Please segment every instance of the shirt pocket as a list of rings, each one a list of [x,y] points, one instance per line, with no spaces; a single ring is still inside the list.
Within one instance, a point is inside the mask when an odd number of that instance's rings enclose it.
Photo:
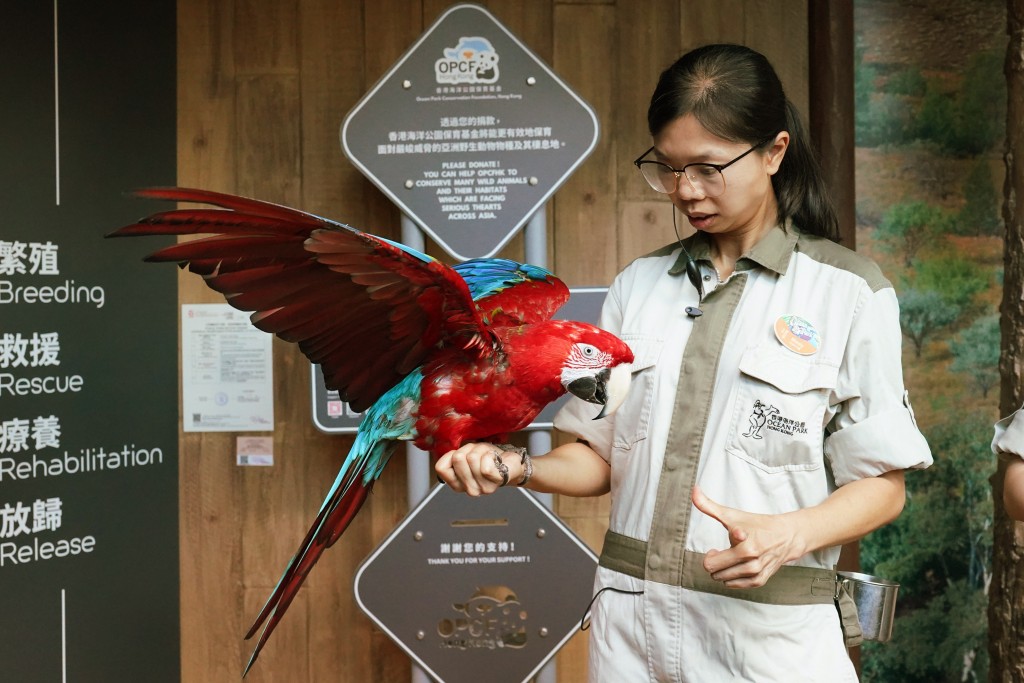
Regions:
[[[630,347],[634,355],[634,361],[631,366],[631,379],[629,391],[625,400],[617,411],[613,439],[613,449],[630,450],[637,443],[647,438],[655,389],[655,367],[661,355],[663,340],[643,335],[619,334],[620,338]]]
[[[787,350],[755,347],[744,352],[739,365],[740,372],[727,448],[729,453],[768,473],[815,470],[823,466],[824,418],[832,390],[836,387],[838,367],[816,361],[813,357],[799,356]]]

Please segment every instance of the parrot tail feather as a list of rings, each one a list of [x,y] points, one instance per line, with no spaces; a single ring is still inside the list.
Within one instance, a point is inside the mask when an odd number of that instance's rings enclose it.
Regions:
[[[363,504],[374,483],[362,481],[363,468],[357,467],[351,469],[336,486],[321,509],[277,585],[244,638],[248,640],[253,637],[266,620],[265,625],[243,674],[243,678],[254,664],[260,652],[297,593],[312,568],[326,549],[343,533]]]

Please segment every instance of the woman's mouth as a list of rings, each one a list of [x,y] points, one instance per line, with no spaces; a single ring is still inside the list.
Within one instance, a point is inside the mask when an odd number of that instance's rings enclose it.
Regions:
[[[698,230],[705,230],[712,225],[717,215],[715,214],[687,214],[688,219],[691,226]]]

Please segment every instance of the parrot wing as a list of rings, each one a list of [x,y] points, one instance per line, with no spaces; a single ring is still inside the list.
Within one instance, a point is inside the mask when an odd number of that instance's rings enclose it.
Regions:
[[[532,324],[548,320],[569,298],[569,291],[565,284],[546,269],[506,259],[486,258],[468,260],[452,267],[466,282],[485,322],[494,326]]]
[[[214,234],[210,237],[175,244],[151,254],[146,260],[176,262],[203,276],[207,284],[239,309],[251,312],[254,326],[297,344],[306,356],[323,367],[326,385],[335,390],[358,411],[364,410],[421,363],[437,348],[454,345],[479,354],[490,350],[495,340],[473,300],[466,282],[451,266],[399,244],[308,213],[269,203],[205,190],[166,188],[139,191],[141,197],[215,205],[220,208],[179,209],[158,213],[114,232],[109,236]]]

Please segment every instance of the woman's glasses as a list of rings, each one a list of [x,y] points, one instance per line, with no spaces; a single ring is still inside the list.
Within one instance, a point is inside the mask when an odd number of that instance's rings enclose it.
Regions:
[[[734,164],[775,137],[769,136],[735,158],[725,164],[697,163],[686,164],[682,169],[676,169],[663,162],[643,159],[655,148],[652,146],[633,162],[653,190],[664,194],[671,194],[677,191],[680,177],[685,177],[694,191],[704,196],[713,198],[725,193],[726,182],[722,171]]]

